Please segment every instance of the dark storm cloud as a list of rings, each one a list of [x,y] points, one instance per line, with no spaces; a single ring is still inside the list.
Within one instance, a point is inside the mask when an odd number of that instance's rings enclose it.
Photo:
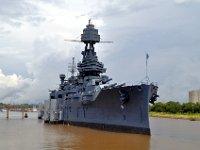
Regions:
[[[107,73],[113,80],[113,82],[129,82],[133,83],[141,81],[145,76],[145,52],[149,52],[149,75],[151,80],[158,82],[159,88],[160,100],[178,100],[184,102],[187,100],[188,91],[192,89],[198,89],[200,86],[199,68],[200,48],[200,32],[199,28],[200,24],[200,6],[197,0],[155,0],[151,1],[145,0],[133,0],[103,1],[93,0],[95,1],[45,0],[34,1],[30,0],[20,0],[6,1],[0,0],[0,20],[2,24],[0,30],[0,34],[1,40],[0,45],[1,49],[0,54],[1,60],[1,64],[7,64],[7,67],[0,67],[4,73],[5,79],[9,79],[10,75],[22,73],[22,80],[18,75],[15,79],[19,84],[8,87],[8,93],[19,100],[41,101],[48,97],[48,88],[54,89],[59,82],[58,73],[63,73],[67,74],[67,66],[73,56],[79,57],[78,60],[81,60],[81,50],[83,50],[83,45],[75,46],[75,44],[64,43],[63,39],[67,35],[70,37],[75,32],[82,31],[88,18],[94,19],[94,24],[98,26],[99,32],[103,40],[113,40],[114,44],[97,44],[96,49],[99,60],[102,61],[107,69]],[[12,25],[24,25],[17,28],[14,26],[9,26],[8,23]],[[31,85],[26,88],[17,88],[26,86],[26,84]],[[15,95],[15,89],[23,89],[20,91],[16,91]],[[18,71],[15,64],[20,66]],[[53,20],[50,24],[49,18]],[[95,20],[101,24],[96,24]]]
[[[145,59],[141,56],[144,55],[146,50],[150,56],[150,76],[153,81],[158,81],[160,89],[159,91],[161,96],[160,100],[175,100],[186,101],[188,98],[188,91],[192,89],[198,89],[200,85],[199,70],[196,70],[199,64],[200,51],[199,53],[200,45],[200,29],[199,31],[200,22],[198,18],[200,18],[200,5],[195,1],[170,1],[164,0],[158,1],[154,1],[136,4],[133,3],[128,5],[124,3],[121,5],[111,5],[104,7],[103,11],[98,12],[94,16],[103,19],[106,25],[106,34],[111,35],[111,39],[115,42],[114,47],[114,51],[111,51],[112,62],[106,59],[105,63],[111,64],[108,68],[112,68],[112,74],[114,78],[120,81],[124,78],[130,81],[140,80],[144,74],[144,68],[142,72],[142,67],[145,67]],[[123,68],[123,75],[119,73],[122,72],[119,68]],[[193,84],[195,80],[197,84]]]
[[[0,18],[1,22],[6,22],[12,25],[19,26],[22,24],[23,24],[23,22],[28,20],[29,22],[34,23],[34,24],[44,20],[45,18],[39,16],[38,12],[38,8],[34,5],[28,0],[0,0]]]

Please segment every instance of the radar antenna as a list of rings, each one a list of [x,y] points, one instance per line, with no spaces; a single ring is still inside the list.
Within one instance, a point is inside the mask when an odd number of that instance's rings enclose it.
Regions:
[[[69,42],[83,42],[81,40],[69,39],[64,39],[64,41]],[[112,41],[101,41],[98,43],[115,43]]]

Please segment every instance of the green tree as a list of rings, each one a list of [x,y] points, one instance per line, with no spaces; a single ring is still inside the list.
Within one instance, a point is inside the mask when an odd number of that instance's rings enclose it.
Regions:
[[[171,113],[176,113],[181,112],[181,108],[182,108],[180,103],[178,102],[170,101],[166,103],[165,106],[165,111]]]
[[[156,112],[165,112],[165,104],[162,103],[162,102],[158,102],[156,103],[152,106],[151,106],[150,110]]]
[[[196,103],[194,106],[194,113],[200,113],[200,103]]]
[[[195,111],[195,106],[196,104],[190,102],[188,103],[183,103],[182,108],[182,112],[187,113],[194,113]]]
[[[192,102],[180,104],[179,102],[170,101],[166,103],[159,102],[155,103],[155,105],[150,106],[150,111],[159,112],[175,113],[181,112],[182,113],[200,113],[200,103],[190,103]]]

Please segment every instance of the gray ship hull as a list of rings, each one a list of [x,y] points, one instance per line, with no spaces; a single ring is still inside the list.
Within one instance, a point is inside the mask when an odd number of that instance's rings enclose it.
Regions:
[[[100,42],[100,36],[92,23],[91,19],[83,30],[83,34],[81,34],[81,42],[85,44],[85,49],[81,53],[83,57],[81,61],[77,65],[78,74],[75,76],[76,67],[74,59],[72,57],[72,63],[70,67],[71,77],[66,79],[65,74],[60,74],[60,83],[58,89],[54,90],[50,90],[49,99],[44,104],[44,122],[57,123],[57,122],[75,125],[100,129],[105,130],[133,133],[144,134],[150,135],[149,120],[148,111],[149,103],[154,104],[158,96],[157,91],[158,87],[152,83],[151,85],[145,84],[130,86],[125,86],[125,83],[121,84],[114,83],[110,84],[111,78],[104,74],[106,70],[103,63],[98,61],[98,58],[96,54],[94,45]],[[145,81],[149,81],[147,76]]]
[[[149,104],[149,99],[151,98],[153,85],[146,85],[144,84],[139,86],[128,86],[124,87],[101,90],[101,91],[95,101],[88,103],[83,105],[81,101],[71,101],[69,100],[65,101],[65,106],[63,109],[62,118],[60,122],[68,124],[81,126],[106,130],[131,133],[145,134],[150,135],[149,120],[148,108]],[[128,92],[129,97],[129,101],[122,105],[120,98],[119,90],[123,90]],[[58,121],[50,121],[54,123]]]

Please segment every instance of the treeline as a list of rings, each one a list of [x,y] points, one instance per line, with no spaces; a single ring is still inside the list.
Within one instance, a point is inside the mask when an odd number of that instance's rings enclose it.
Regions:
[[[200,104],[198,103],[194,103],[188,102],[190,103],[184,103],[182,104],[178,102],[170,101],[166,103],[158,102],[151,106],[150,107],[150,111],[155,112],[160,112],[175,113],[200,113]]]

